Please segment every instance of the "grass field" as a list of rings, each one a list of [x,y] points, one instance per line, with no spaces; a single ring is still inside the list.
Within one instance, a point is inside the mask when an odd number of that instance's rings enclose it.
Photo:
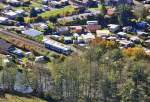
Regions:
[[[41,14],[40,16],[42,16],[44,18],[55,17],[59,15],[59,16],[73,13],[74,11],[75,13],[75,8],[71,6],[67,6],[61,9],[58,9],[50,11],[47,11]]]
[[[44,100],[36,97],[24,97],[15,95],[7,94],[6,94],[5,98],[1,98],[0,96],[0,102],[48,102]]]

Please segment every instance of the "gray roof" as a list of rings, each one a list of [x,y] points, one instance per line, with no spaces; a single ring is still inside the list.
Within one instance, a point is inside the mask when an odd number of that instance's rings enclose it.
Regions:
[[[22,31],[23,34],[28,35],[34,37],[42,34],[43,33],[39,31],[34,29],[30,29],[28,30]]]

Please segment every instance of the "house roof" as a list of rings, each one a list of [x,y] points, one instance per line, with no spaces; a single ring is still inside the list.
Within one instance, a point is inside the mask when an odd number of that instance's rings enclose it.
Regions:
[[[110,31],[108,30],[97,30],[96,33],[98,37],[102,36],[103,35],[109,35],[110,33]]]
[[[110,24],[107,26],[113,29],[119,27],[119,25],[114,24]]]
[[[5,41],[1,39],[0,40],[0,49],[4,50],[8,50],[12,45],[13,44],[8,43]]]
[[[117,35],[126,36],[128,34],[123,32],[118,32]]]
[[[4,13],[9,16],[16,16],[18,14],[15,12],[12,11]]]
[[[43,33],[39,31],[34,29],[30,29],[28,30],[22,31],[23,34],[28,35],[34,37],[42,34]]]
[[[47,44],[54,46],[60,49],[64,50],[68,51],[66,50],[70,50],[72,49],[68,46],[58,42],[51,39],[45,39],[44,43]]]
[[[0,23],[2,23],[8,20],[8,18],[2,17],[0,17]]]
[[[0,21],[5,21],[9,19],[5,17],[0,17]]]

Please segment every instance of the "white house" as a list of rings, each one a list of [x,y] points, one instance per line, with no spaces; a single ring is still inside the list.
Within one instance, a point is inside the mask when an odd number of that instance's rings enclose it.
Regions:
[[[4,17],[0,17],[0,23],[2,24],[7,22],[8,20],[8,18]]]
[[[116,24],[109,24],[108,27],[111,32],[115,32],[120,29],[120,26]]]
[[[57,52],[60,53],[67,55],[69,55],[71,52],[71,47],[64,44],[63,44],[51,39],[47,39],[47,38],[43,40],[45,45],[45,47],[49,49]]]
[[[42,34],[43,33],[39,31],[34,29],[30,29],[28,30],[22,31],[22,35],[23,34],[34,37]]]
[[[88,34],[83,34],[81,35],[84,41],[87,42],[92,41],[90,40],[95,39],[95,35],[94,35],[91,33],[86,33]]]
[[[125,38],[127,37],[127,33],[123,32],[118,32],[117,35],[122,38],[122,37]]]

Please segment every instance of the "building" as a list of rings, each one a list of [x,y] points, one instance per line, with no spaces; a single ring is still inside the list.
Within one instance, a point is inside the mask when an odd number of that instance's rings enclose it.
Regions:
[[[15,19],[16,18],[18,14],[16,12],[12,11],[9,11],[4,13],[7,17],[11,19]]]
[[[9,51],[8,52],[15,49],[13,45],[9,43],[8,43],[4,40],[0,39],[0,50],[7,51],[5,52]]]
[[[5,10],[7,11],[3,12],[4,15],[11,19],[14,19],[18,16],[23,16],[25,12],[24,10],[20,10],[12,11],[11,10],[9,11]]]
[[[20,49],[15,48],[17,49],[10,51],[11,53],[15,55],[19,58],[23,58],[24,56],[24,52]]]
[[[92,40],[95,39],[95,35],[94,35],[91,33],[86,33],[88,34],[83,34],[81,35],[83,39],[85,42],[86,43],[87,43]]]
[[[8,22],[8,18],[4,17],[0,17],[0,24],[4,24]]]
[[[140,38],[136,36],[132,36],[134,37],[130,37],[130,40],[135,43],[137,44],[141,43]]]
[[[8,3],[12,6],[20,6],[21,5],[21,1],[17,0],[7,0]]]
[[[82,26],[70,26],[70,30],[75,33],[81,33],[83,29]]]
[[[96,33],[97,38],[98,37],[109,36],[110,35],[110,31],[108,30],[97,30]]]
[[[119,32],[117,33],[118,37],[123,38],[127,38],[127,33],[121,32]]]
[[[44,41],[45,47],[51,50],[55,51],[59,53],[61,53],[65,55],[67,55],[71,54],[72,50],[71,52],[71,47],[68,46],[58,42],[51,39],[44,39]]]
[[[149,48],[150,48],[150,39],[144,41],[144,45]]]
[[[69,33],[69,28],[67,27],[59,27],[58,29],[57,27],[57,32],[61,34],[64,34]]]
[[[109,24],[108,27],[109,30],[114,33],[115,32],[119,30],[120,28],[120,26],[115,24]]]
[[[98,21],[87,21],[87,30],[91,32],[95,32],[100,29],[101,29],[101,27],[98,23]]]
[[[35,37],[42,34],[43,33],[39,31],[34,29],[30,29],[28,30],[22,31],[22,34],[29,35],[27,36]]]
[[[65,36],[64,39],[64,43],[67,44],[72,44],[73,42],[73,41],[72,37],[68,36]]]
[[[130,41],[126,40],[120,40],[119,43],[121,47],[126,48],[130,47],[134,47],[134,43]]]

